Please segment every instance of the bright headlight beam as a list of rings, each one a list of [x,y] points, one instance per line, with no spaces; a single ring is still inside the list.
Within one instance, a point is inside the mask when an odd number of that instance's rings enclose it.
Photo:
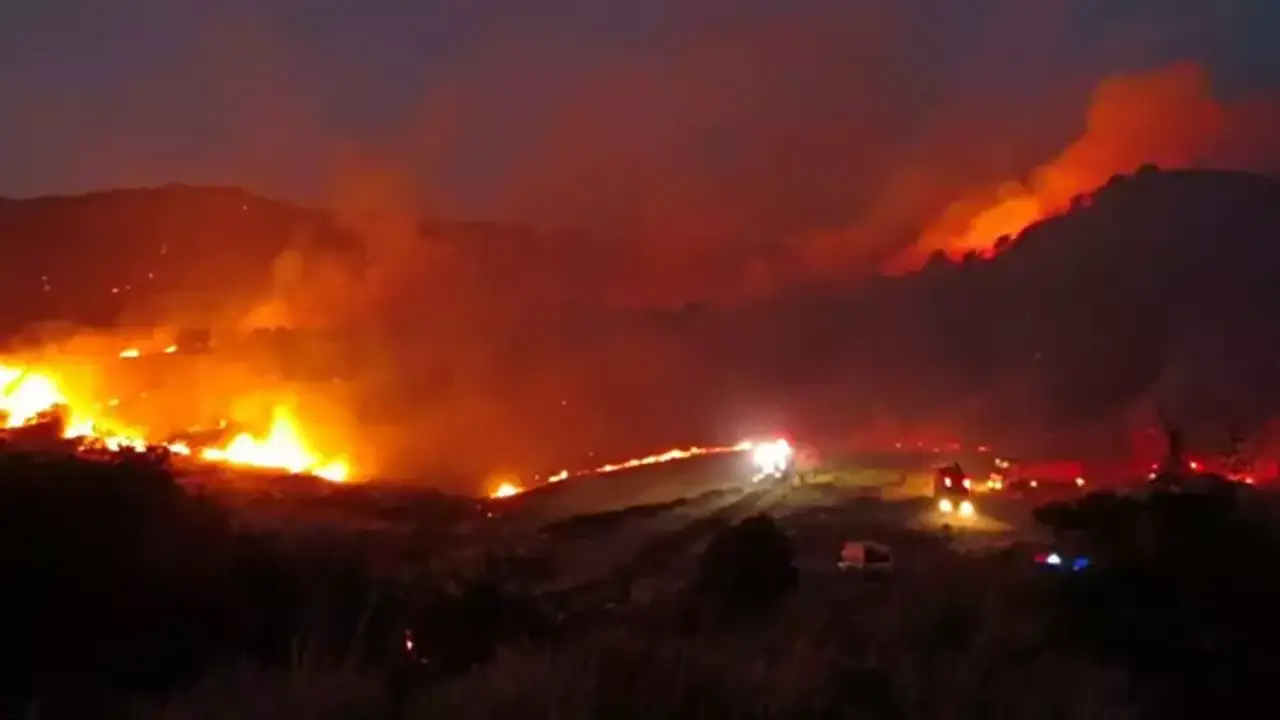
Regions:
[[[783,473],[790,462],[793,452],[789,443],[782,438],[758,444],[752,449],[752,460],[756,467],[759,475],[773,475]]]

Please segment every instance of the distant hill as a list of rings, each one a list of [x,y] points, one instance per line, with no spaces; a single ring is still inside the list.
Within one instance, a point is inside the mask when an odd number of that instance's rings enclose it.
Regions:
[[[111,325],[127,307],[142,311],[159,302],[221,296],[261,289],[269,278],[270,260],[300,235],[319,243],[342,244],[341,234],[324,214],[260,198],[235,188],[199,188],[177,185],[152,189],[106,191],[76,196],[44,197],[0,202],[0,242],[5,260],[0,289],[0,331],[11,332],[23,323],[51,319],[91,325]]]
[[[506,437],[512,456],[555,465],[589,447],[604,458],[631,449],[732,437],[750,427],[784,427],[816,437],[871,433],[885,439],[924,431],[1027,447],[1091,444],[1104,449],[1124,442],[1123,426],[1150,421],[1155,406],[1217,427],[1231,419],[1257,424],[1280,410],[1280,292],[1280,181],[1236,172],[1148,170],[1114,180],[1063,215],[1030,227],[994,260],[935,261],[916,274],[849,285],[793,287],[784,293],[733,307],[690,306],[678,311],[611,312],[571,287],[552,305],[542,299],[607,261],[608,246],[585,236],[482,224],[424,223],[423,234],[447,243],[463,258],[468,292],[484,292],[494,313],[472,316],[475,304],[432,302],[432,318],[466,314],[467,352],[451,355],[435,340],[405,371],[430,380],[430,390],[392,389],[415,413],[460,423],[446,432],[437,419],[430,429],[440,437]],[[360,254],[359,240],[326,213],[257,198],[238,189],[176,187],[0,202],[0,239],[6,252],[0,333],[41,318],[110,325],[130,303],[157,312],[174,303],[215,302],[219,294],[260,292],[269,285],[271,260],[286,248]],[[424,406],[414,392],[427,393],[436,405]]]
[[[228,298],[261,297],[270,287],[273,261],[288,248],[310,255],[334,254],[358,268],[370,242],[380,241],[379,207],[355,209],[342,218],[327,212],[259,197],[239,188],[174,185],[155,188],[111,190],[72,196],[52,196],[18,200],[0,198],[0,244],[5,260],[0,272],[0,336],[30,322],[51,319],[77,324],[111,326],[124,316],[160,315],[174,306],[201,311],[226,303]],[[525,255],[532,249],[542,264],[566,264],[599,251],[589,238],[577,233],[545,233],[522,227],[480,222],[458,222],[424,219],[418,229],[423,237],[442,239],[497,288],[517,284],[531,273]]]
[[[801,293],[789,305],[771,301],[743,311],[751,317],[743,326],[769,327],[778,348],[806,348],[794,355],[787,374],[791,382],[841,388],[863,421],[875,420],[873,407],[896,419],[943,424],[972,436],[1008,435],[1027,443],[1029,434],[1106,425],[1133,409],[1161,405],[1171,413],[1214,423],[1262,421],[1280,409],[1280,334],[1272,328],[1280,310],[1280,181],[1246,174],[1204,171],[1148,171],[1114,180],[1061,216],[1033,226],[993,260],[951,263],[939,258],[918,274],[881,282],[853,297],[837,291]]]

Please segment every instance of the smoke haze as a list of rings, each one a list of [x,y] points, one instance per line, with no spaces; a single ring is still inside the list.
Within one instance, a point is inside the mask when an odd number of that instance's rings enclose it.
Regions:
[[[185,306],[210,299],[217,273],[187,267],[186,293],[170,294],[171,315],[210,317],[228,328],[338,328],[360,352],[361,372],[335,394],[363,419],[360,443],[376,450],[385,466],[415,468],[445,461],[468,470],[539,467],[590,449],[682,442],[684,433],[718,431],[727,436],[789,414],[767,392],[737,406],[736,390],[757,382],[736,372],[722,336],[747,337],[759,306],[787,307],[814,286],[853,294],[878,271],[916,271],[934,252],[986,254],[998,238],[1067,208],[1074,198],[1144,164],[1272,169],[1280,155],[1274,103],[1265,88],[1219,90],[1212,73],[1246,5],[1237,1],[1171,12],[1169,4],[991,0],[839,3],[808,0],[775,7],[762,3],[663,3],[622,11],[628,30],[579,35],[564,27],[512,14],[469,44],[441,42],[439,57],[397,56],[367,33],[368,67],[347,59],[353,44],[328,52],[294,39],[275,11],[204,10],[186,21],[199,41],[179,65],[154,65],[118,107],[101,107],[91,130],[77,125],[85,114],[65,93],[23,96],[15,135],[62,172],[60,183],[86,187],[159,184],[173,179],[267,188],[323,206],[356,246],[336,252],[310,229],[290,228],[284,250],[271,253],[258,288],[248,281],[198,313]],[[256,256],[267,239],[249,234],[214,239],[225,255]],[[481,218],[531,229],[518,232],[423,223],[424,219]],[[377,98],[370,88],[386,77],[413,91]],[[764,325],[754,355],[785,354],[767,343],[775,327]],[[883,408],[874,422],[899,429],[898,408]],[[772,322],[790,327],[802,311],[771,311]],[[28,180],[52,186],[56,178],[37,168]],[[823,392],[790,388],[776,395],[792,398]],[[172,117],[205,119],[174,129]],[[435,63],[417,79],[410,68]]]

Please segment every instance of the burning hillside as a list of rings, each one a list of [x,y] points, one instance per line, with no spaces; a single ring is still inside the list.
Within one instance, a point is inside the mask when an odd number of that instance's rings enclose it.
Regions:
[[[563,195],[546,218],[512,212],[511,219],[581,227],[582,233],[540,232],[527,225],[424,223],[418,188],[397,174],[349,170],[324,214],[260,200],[245,193],[186,187],[15,203],[0,209],[0,230],[25,253],[15,267],[40,268],[5,286],[6,326],[20,327],[40,318],[111,326],[153,324],[262,330],[268,347],[288,328],[288,363],[259,354],[279,376],[342,388],[335,403],[359,418],[360,447],[377,449],[377,472],[474,478],[498,468],[555,468],[585,447],[617,457],[759,422],[847,435],[872,426],[966,428],[981,436],[1028,427],[1026,417],[1057,423],[1060,410],[1117,373],[1117,356],[1133,367],[1113,394],[1131,401],[1159,378],[1174,329],[1152,328],[1150,299],[1181,281],[1151,262],[1157,239],[1175,238],[1201,277],[1207,277],[1197,234],[1262,238],[1271,233],[1271,188],[1250,179],[1145,175],[1133,188],[1093,194],[1111,178],[1151,163],[1170,168],[1217,162],[1242,131],[1235,104],[1213,98],[1205,72],[1191,63],[1107,79],[1096,88],[1082,123],[1079,103],[1091,83],[1084,77],[1050,122],[1034,105],[994,108],[964,94],[935,125],[943,136],[896,138],[898,119],[881,128],[857,125],[874,93],[845,92],[842,114],[813,112],[826,132],[815,134],[801,112],[823,110],[833,85],[816,83],[811,106],[753,93],[760,73],[740,72],[731,51],[718,71],[669,97],[671,71],[651,84],[620,83],[607,73],[598,86],[635,104],[652,94],[654,116],[592,113],[595,83],[547,124],[549,162],[536,162],[537,187]],[[168,443],[188,428],[215,428],[227,398],[253,383],[209,362],[186,376],[220,379],[174,387],[136,420],[109,422],[119,389],[108,381],[82,391],[58,368],[25,359],[11,365],[53,378],[67,402],[67,432]],[[247,440],[203,440],[205,460],[323,468],[350,440],[327,437],[314,413],[284,400],[242,414]],[[1000,236],[1019,236],[1019,250],[969,274],[948,267],[886,282],[857,283],[887,259],[889,270],[915,270],[933,254],[991,256]],[[149,364],[172,347],[164,342],[109,347],[110,359]],[[1247,293],[1233,277],[1219,304],[1247,311]],[[728,99],[702,92],[728,78],[753,78]],[[704,102],[705,129],[686,136],[689,102]],[[268,454],[255,449],[272,437],[305,451]],[[1056,387],[1046,366],[1078,373]],[[836,164],[838,173],[807,172],[806,162]],[[1129,214],[1088,207],[1103,196]],[[773,68],[776,52],[747,54]],[[351,459],[369,475],[375,459]],[[703,153],[708,135],[726,143]],[[824,56],[802,60],[837,68]]]
[[[1228,164],[1232,140],[1224,136],[1228,130],[1241,131],[1241,123],[1232,119],[1245,112],[1222,104],[1213,97],[1207,72],[1195,63],[1179,63],[1149,72],[1108,77],[1094,89],[1085,119],[1085,131],[1057,156],[1033,170],[1026,181],[1011,180],[972,192],[949,204],[940,217],[926,226],[915,244],[894,259],[886,269],[892,273],[918,268],[936,251],[956,259],[970,252],[988,258],[998,251],[1001,238],[1011,239],[1036,222],[1063,212],[1117,175],[1129,174],[1148,164],[1165,168],[1189,168],[1203,163]]]
[[[322,338],[305,332],[268,333],[254,346],[197,353],[176,334],[147,338],[112,336],[83,347],[78,335],[49,352],[46,332],[28,353],[21,342],[7,356],[6,404],[51,386],[67,400],[69,429],[92,420],[93,434],[227,450],[237,431],[265,441],[278,405],[315,461],[270,461],[276,466],[322,466],[344,454],[357,475],[433,476],[461,491],[476,490],[472,478],[503,469],[557,468],[589,447],[601,456],[628,457],[638,447],[669,447],[691,438],[784,425],[804,434],[854,434],[884,424],[895,437],[926,425],[1019,446],[1033,433],[1087,416],[1099,421],[1158,385],[1164,395],[1224,361],[1200,357],[1215,347],[1250,347],[1250,356],[1272,358],[1259,308],[1269,308],[1276,261],[1267,242],[1280,222],[1274,210],[1280,187],[1262,177],[1227,173],[1162,172],[1112,184],[1060,218],[1035,225],[1007,252],[975,269],[944,265],[851,292],[846,288],[729,308],[710,306],[640,314],[599,306],[554,324],[519,299],[512,275],[510,316],[483,316],[466,304],[407,302]],[[1263,373],[1243,367],[1221,381],[1230,388]],[[22,389],[13,381],[19,371],[49,380]],[[1205,388],[1205,398],[1234,397],[1226,390]],[[1179,376],[1170,369],[1190,362],[1198,369]],[[1186,293],[1186,282],[1203,283],[1204,292]],[[467,265],[469,276],[483,277],[483,265]],[[1250,388],[1250,402],[1268,397]]]
[[[44,428],[79,451],[135,452],[164,451],[196,463],[208,463],[276,470],[319,477],[334,482],[344,482],[353,474],[347,460],[339,457],[324,457],[313,450],[292,411],[283,404],[273,407],[264,433],[239,432],[218,443],[225,432],[192,430],[187,437],[204,437],[205,441],[197,444],[189,439],[152,437],[145,429],[134,427],[112,416],[113,400],[99,401],[77,396],[61,378],[51,370],[8,362],[0,362],[0,425],[10,436],[25,429]],[[218,430],[226,430],[225,422]]]

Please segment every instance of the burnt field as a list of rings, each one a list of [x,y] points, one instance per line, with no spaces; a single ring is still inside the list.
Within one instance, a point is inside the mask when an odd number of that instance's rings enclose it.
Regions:
[[[341,545],[358,549],[379,572],[479,574],[495,558],[537,568],[536,577],[524,579],[529,589],[589,610],[596,606],[642,605],[686,591],[710,539],[747,518],[766,514],[789,539],[798,571],[818,581],[836,574],[840,550],[845,541],[874,541],[893,547],[900,567],[933,567],[953,553],[992,554],[1023,543],[1048,543],[1052,534],[1032,517],[1042,499],[993,494],[976,497],[979,512],[974,518],[959,519],[937,512],[927,466],[913,463],[847,470],[840,480],[796,486],[751,482],[750,462],[739,454],[697,458],[601,475],[582,476],[503,499],[480,499],[449,495],[406,482],[336,485],[312,479],[214,468],[178,477],[180,485],[225,509],[237,527],[289,546]]]
[[[871,483],[755,484],[736,475],[732,458],[577,479],[501,501],[457,497],[402,484],[343,485],[228,471],[177,478],[157,465],[0,452],[0,563],[11,583],[2,603],[11,628],[4,651],[22,670],[3,679],[4,714],[38,713],[40,717],[239,718],[388,717],[673,717],[712,713],[721,717],[941,717],[1050,712],[1059,717],[1139,717],[1140,711],[1227,707],[1260,693],[1277,558],[1270,497],[1250,489],[1136,497],[1094,495],[1048,508],[1017,497],[979,496],[977,517],[945,527],[929,496],[882,498]],[[876,572],[836,568],[846,541],[872,541],[890,549],[893,564]],[[1080,574],[1041,566],[1031,560],[1045,549],[1088,554],[1095,566]],[[1231,669],[1231,676],[1185,675],[1205,663]],[[652,501],[628,504],[636,491]]]
[[[740,455],[696,458],[600,475],[581,476],[503,499],[479,499],[450,495],[409,483],[332,484],[308,478],[223,468],[207,468],[178,475],[177,483],[227,509],[238,526],[282,538],[366,537],[388,547],[402,544],[418,546],[431,537],[435,559],[496,554],[545,555],[556,567],[556,586],[573,586],[577,579],[609,574],[636,554],[645,556],[654,576],[666,569],[660,557],[689,560],[701,550],[710,535],[751,515],[767,513],[800,542],[801,555],[813,565],[834,566],[834,558],[844,540],[941,533],[948,519],[935,512],[927,467],[869,468],[846,472],[844,480],[798,486],[751,483],[750,461]],[[993,495],[982,498],[979,516],[952,524],[954,542],[973,547],[996,547],[1038,535],[1031,513],[1035,501]]]

